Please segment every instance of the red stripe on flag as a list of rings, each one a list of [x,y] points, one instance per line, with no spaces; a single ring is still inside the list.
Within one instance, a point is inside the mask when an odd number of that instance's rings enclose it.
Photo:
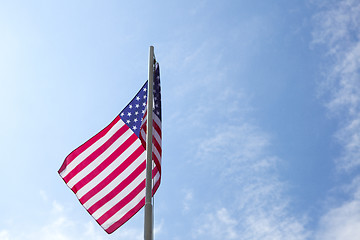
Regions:
[[[153,136],[152,140],[153,144],[153,145],[156,149],[160,155],[161,157],[162,153],[161,142],[159,143],[157,139]],[[161,141],[161,135],[159,140]]]
[[[161,135],[161,129],[158,125],[154,119],[153,121],[153,127],[158,133],[160,137]]]
[[[152,140],[153,144],[153,145],[159,154],[160,158],[162,155],[162,149],[156,138],[153,137],[153,142]]]
[[[147,118],[144,122],[143,124],[142,122],[142,130],[143,128],[145,135],[147,132]]]
[[[154,178],[159,171],[157,167],[156,167],[152,169],[152,177],[154,180]]]
[[[155,164],[158,169],[161,175],[161,167],[160,162],[156,155],[153,153],[152,154],[152,158],[155,163]]]
[[[152,189],[152,195],[154,195],[160,184],[161,178],[161,172],[160,175],[157,181],[155,181],[153,186]],[[152,179],[155,180],[156,174],[159,172],[157,168],[155,167],[152,171]]]

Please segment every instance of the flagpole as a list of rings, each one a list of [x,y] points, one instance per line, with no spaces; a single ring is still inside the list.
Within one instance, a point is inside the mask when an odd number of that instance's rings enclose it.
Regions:
[[[153,240],[153,212],[151,200],[152,198],[152,127],[153,119],[152,121],[153,105],[153,75],[154,67],[153,69],[154,63],[154,47],[150,45],[149,64],[148,89],[147,106],[147,128],[146,149],[147,153],[146,164],[146,186],[145,205],[144,228],[144,240]]]

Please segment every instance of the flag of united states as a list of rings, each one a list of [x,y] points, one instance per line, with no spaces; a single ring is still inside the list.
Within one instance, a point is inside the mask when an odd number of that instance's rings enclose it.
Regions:
[[[68,155],[58,172],[67,185],[76,195],[80,202],[91,215],[107,233],[111,233],[127,221],[145,205],[145,198],[146,141],[147,101],[147,81],[134,98],[108,126]],[[159,66],[156,62],[154,73],[154,83],[153,136],[152,154],[154,163],[152,173],[153,182],[152,195],[158,189],[161,178],[161,156],[162,152],[161,143],[161,98]]]

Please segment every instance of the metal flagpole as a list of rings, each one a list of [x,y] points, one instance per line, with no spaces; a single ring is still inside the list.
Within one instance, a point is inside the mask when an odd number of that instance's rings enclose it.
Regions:
[[[144,240],[153,240],[153,212],[151,200],[152,198],[152,125],[153,121],[152,117],[153,109],[153,83],[154,61],[154,47],[150,45],[149,64],[148,89],[147,106],[147,128],[146,149],[147,153],[146,164],[146,188],[145,205],[144,228]]]

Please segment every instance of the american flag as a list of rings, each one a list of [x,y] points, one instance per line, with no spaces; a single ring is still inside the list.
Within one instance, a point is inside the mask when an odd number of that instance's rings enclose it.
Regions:
[[[108,126],[68,155],[58,172],[69,188],[73,191],[80,202],[90,214],[107,233],[111,233],[121,226],[142,208],[145,203],[146,153],[147,90],[147,81],[132,100]],[[160,184],[161,176],[161,156],[162,152],[161,143],[161,99],[159,65],[155,63],[153,92],[154,98],[153,121],[153,144],[152,148],[153,164],[152,176],[153,180],[152,195],[156,192]]]

